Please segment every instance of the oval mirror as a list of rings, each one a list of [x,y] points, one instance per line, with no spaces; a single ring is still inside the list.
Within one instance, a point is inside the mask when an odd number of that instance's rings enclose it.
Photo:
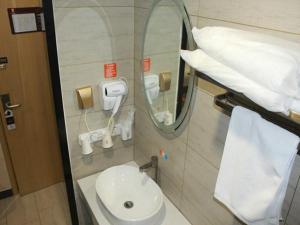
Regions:
[[[143,71],[142,79],[147,105],[147,109],[155,125],[161,130],[166,133],[171,133],[175,132],[185,119],[191,102],[194,85],[194,71],[180,58],[180,49],[193,49],[194,43],[191,34],[191,26],[182,0],[157,0],[153,5],[150,15],[147,21],[144,36],[144,43],[142,55],[143,57]]]

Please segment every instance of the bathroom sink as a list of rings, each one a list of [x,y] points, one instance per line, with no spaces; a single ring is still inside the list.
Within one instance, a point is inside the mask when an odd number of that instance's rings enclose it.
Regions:
[[[158,224],[154,221],[158,221],[162,213],[164,204],[162,191],[159,187],[147,174],[139,172],[139,168],[127,165],[121,165],[119,166],[112,167],[102,172],[98,177],[96,181],[96,191],[99,198],[104,207],[109,213],[110,219],[113,219],[113,224],[130,225],[148,225]]]

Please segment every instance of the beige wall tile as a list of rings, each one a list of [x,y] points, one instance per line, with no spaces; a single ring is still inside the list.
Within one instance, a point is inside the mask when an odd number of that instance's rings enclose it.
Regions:
[[[223,150],[224,145],[227,133],[229,122],[229,118],[225,115],[214,108],[213,97],[198,89],[196,96],[196,100],[191,119],[189,126],[188,146],[201,155],[205,158],[217,168],[219,167],[222,156]]]
[[[295,162],[292,169],[286,194],[283,204],[282,213],[282,215],[285,220],[289,220],[290,222],[294,220],[299,220],[300,222],[299,215],[294,213],[295,207],[297,212],[298,209],[300,204],[300,202],[296,199],[299,199],[300,194],[299,189],[297,192],[296,190],[298,184],[298,190],[300,186],[299,187],[298,181],[299,183],[300,173],[300,156],[296,156]],[[294,223],[289,223],[292,224]]]
[[[134,0],[54,0],[54,6],[57,7],[80,7],[99,6],[97,7],[101,6],[103,7],[106,6],[106,7],[113,6],[133,6],[134,2]]]
[[[182,191],[182,187],[177,185],[167,176],[166,177],[162,171],[159,176],[159,184],[164,193],[172,202],[179,210],[180,208]]]
[[[215,183],[217,178],[218,170],[215,168],[204,159],[197,155],[193,150],[189,148],[187,156],[185,173],[184,177],[183,194],[184,201],[182,207],[187,208],[186,204],[191,204],[199,210],[199,213],[206,217],[211,224],[230,225],[234,224],[238,224],[231,213],[227,210],[214,199],[213,195]]]
[[[144,152],[148,159],[150,159],[151,155],[159,155],[160,149],[163,149],[168,156],[168,160],[159,160],[159,167],[160,171],[179,187],[182,185],[184,165],[185,156],[186,152],[186,148],[187,132],[183,132],[178,138],[168,139],[162,136],[157,132],[152,123],[149,119],[149,116],[143,111],[137,109],[136,114],[136,121],[135,130],[136,136],[135,145],[135,149]]]
[[[92,156],[88,157],[81,157],[83,156],[74,157],[72,161],[72,169],[73,179],[77,180],[79,179],[87,176],[101,171],[112,166],[113,166],[125,163],[131,161],[133,157],[133,146],[131,145],[126,148],[116,149],[112,148],[99,153],[93,153]]]
[[[300,24],[300,2],[297,0],[277,1],[269,0],[257,0],[249,1],[229,0],[221,1],[215,0],[207,1],[203,0],[199,0],[200,2],[199,11],[199,15],[203,17],[218,19],[226,21],[273,29],[288,32],[296,33],[300,34],[300,27],[297,25]]]
[[[295,189],[297,188],[298,180],[299,176],[300,178],[300,155],[297,155],[294,163],[290,177],[289,186],[290,184],[291,188]]]
[[[287,220],[286,219],[287,224],[292,225],[300,224],[300,219],[299,215],[300,207],[300,185],[299,185],[296,192],[291,206],[290,211],[288,215]]]
[[[84,40],[86,41],[78,40],[62,41],[58,43],[59,55],[58,53],[59,61],[61,66],[68,65],[73,65],[85,63],[109,61],[113,62],[119,59],[126,59],[133,58],[133,51],[132,53],[134,36],[132,35],[121,35],[123,36],[105,37],[99,37],[98,39]]]
[[[55,19],[57,30],[57,39],[61,41],[62,40],[84,40],[95,39],[99,37],[111,36],[128,35],[132,35],[134,31],[134,24],[132,23],[134,14],[133,7],[81,7],[77,8],[55,8]]]
[[[56,28],[59,63],[60,66],[67,65],[72,65],[102,61],[133,58],[133,32],[134,30],[132,21],[133,21],[133,7],[81,7],[79,8],[56,8],[54,11]]]
[[[134,0],[134,6],[137,8],[151,8],[151,7],[154,2],[154,0],[146,0],[148,1],[142,0]]]
[[[212,225],[205,215],[203,211],[198,208],[199,204],[197,204],[196,200],[191,199],[191,200],[189,199],[185,196],[183,196],[181,202],[181,208],[180,208],[182,212],[185,216],[190,222],[191,224],[196,225]]]
[[[197,16],[199,13],[199,0],[184,0],[185,6],[189,15]]]
[[[220,20],[213,18],[197,17],[198,19],[198,28],[201,28],[207,26],[222,26],[227,27],[244,30],[247,31],[256,32],[278,37],[281,38],[297,42],[300,42],[300,35],[298,34],[289,33],[282,31],[273,30],[267,27],[268,28],[263,28],[252,26],[247,24],[243,24],[231,22]]]
[[[212,194],[214,193],[215,185],[218,173],[218,170],[205,159],[191,148],[188,148],[186,160],[185,173],[184,175],[185,183],[189,180],[198,180],[199,182],[198,184],[205,188],[208,192]]]
[[[281,215],[284,220],[284,222],[282,221],[283,224],[286,221],[291,205],[295,191],[294,187],[293,189],[290,185],[288,185],[287,190],[283,204],[282,209],[282,215]]]

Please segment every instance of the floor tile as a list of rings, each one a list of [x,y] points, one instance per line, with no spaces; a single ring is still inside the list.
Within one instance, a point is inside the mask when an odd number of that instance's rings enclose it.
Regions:
[[[5,215],[7,211],[14,203],[19,197],[19,195],[15,195],[15,196],[10,197],[0,200],[0,218],[1,218]]]
[[[42,210],[49,208],[51,208],[57,205],[63,205],[64,197],[61,189],[60,184],[56,184],[49,187],[36,192],[35,191],[35,196],[37,204],[38,209],[39,211]]]
[[[21,197],[17,199],[15,203],[9,208],[6,215],[7,217],[7,225],[22,225],[29,224],[32,222],[38,221],[39,219],[38,211],[36,203],[34,196],[34,194],[30,194]]]
[[[71,225],[71,224],[66,215],[66,211],[64,209],[61,205],[57,205],[59,206],[56,206],[39,211],[40,215],[41,225]]]
[[[65,188],[64,183],[60,183],[30,194],[21,197],[17,195],[10,198],[7,198],[0,201],[0,225],[67,225],[72,225],[71,221],[68,204],[67,195]]]
[[[0,225],[7,225],[6,221],[6,217],[4,216],[5,217],[1,217],[0,220]]]

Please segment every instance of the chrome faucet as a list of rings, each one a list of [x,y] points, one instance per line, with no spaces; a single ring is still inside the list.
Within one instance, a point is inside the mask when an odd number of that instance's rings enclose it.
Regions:
[[[142,172],[144,172],[150,168],[153,168],[155,171],[154,181],[157,183],[158,183],[158,158],[157,156],[153,156],[152,155],[151,160],[150,162],[143,165],[139,167],[139,171]]]

